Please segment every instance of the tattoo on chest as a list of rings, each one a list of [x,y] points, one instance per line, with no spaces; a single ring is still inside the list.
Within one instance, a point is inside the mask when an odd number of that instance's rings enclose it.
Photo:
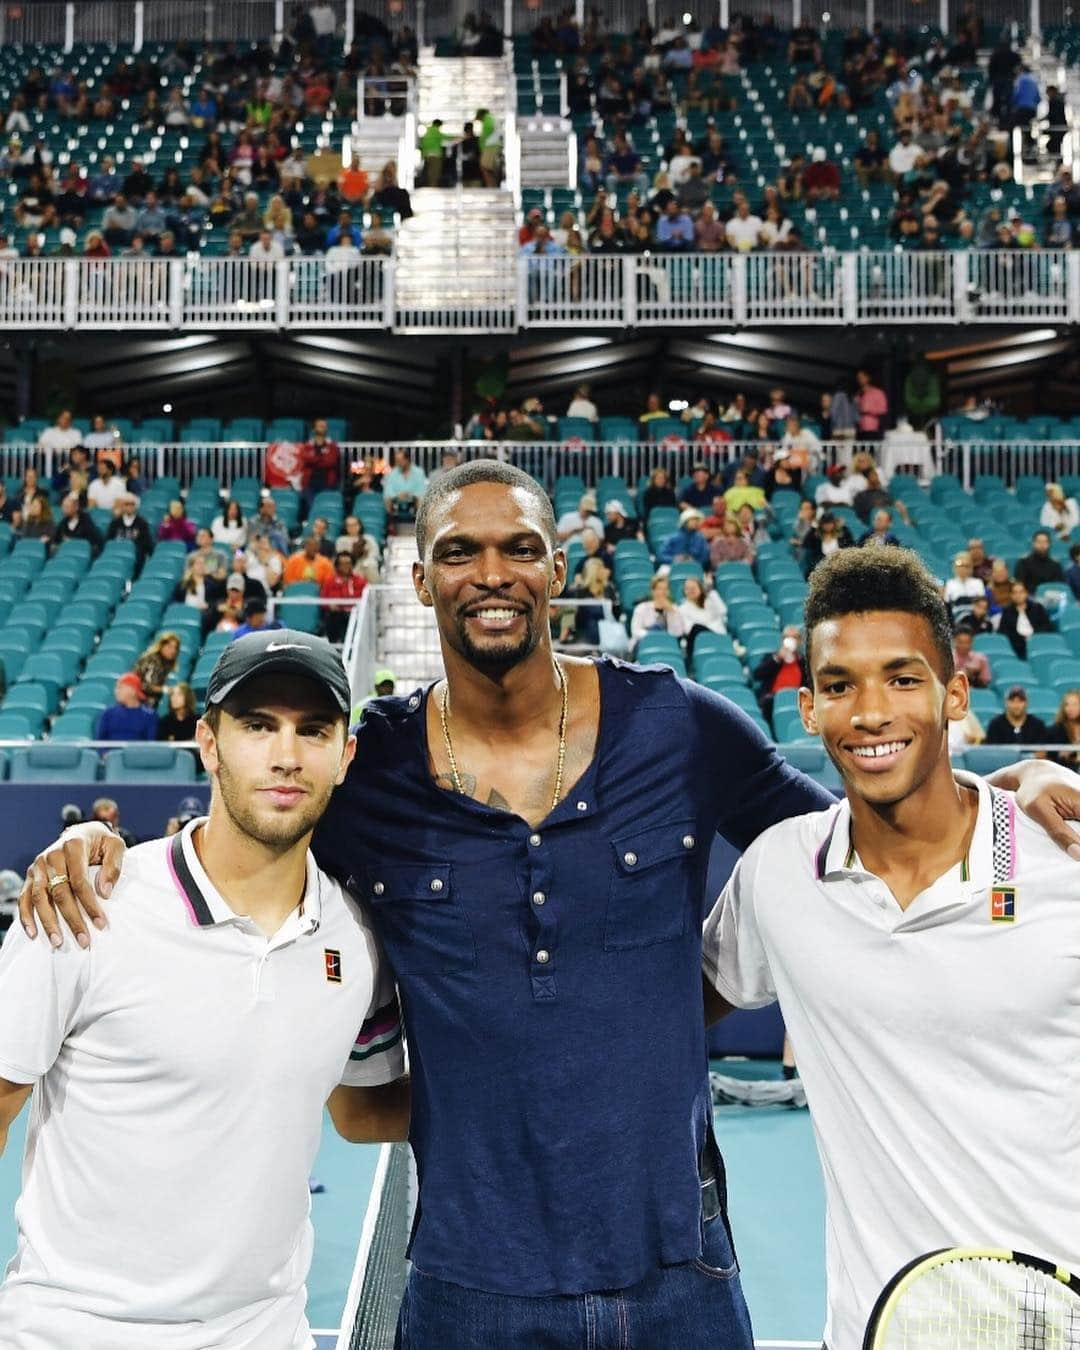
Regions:
[[[512,810],[510,803],[496,788],[492,787],[485,799],[479,791],[476,776],[469,773],[461,773],[459,777],[463,794],[477,800],[484,800],[490,808],[508,811]],[[438,787],[443,790],[451,792],[458,791],[450,774],[438,774],[435,780]]]

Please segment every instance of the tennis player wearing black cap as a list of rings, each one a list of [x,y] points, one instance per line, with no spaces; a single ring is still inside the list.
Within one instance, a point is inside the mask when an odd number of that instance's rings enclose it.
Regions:
[[[225,649],[210,678],[207,710],[195,733],[211,784],[211,809],[172,837],[131,849],[110,910],[110,925],[90,952],[71,941],[52,951],[15,927],[0,951],[0,1139],[34,1087],[18,1223],[18,1248],[0,1288],[0,1345],[22,1350],[309,1350],[305,1283],[313,1245],[307,1180],[319,1143],[324,1102],[347,1138],[403,1137],[408,1119],[400,1026],[392,980],[361,910],[315,864],[307,848],[313,829],[354,755],[347,676],[330,644],[304,633],[276,630],[241,638]]]

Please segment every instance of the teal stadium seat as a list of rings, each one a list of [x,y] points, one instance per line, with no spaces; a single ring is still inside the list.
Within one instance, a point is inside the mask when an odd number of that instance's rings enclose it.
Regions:
[[[50,742],[55,743],[94,739],[98,712],[91,710],[72,710],[68,708],[52,722],[49,734]]]
[[[65,744],[50,743],[14,750],[11,755],[9,776],[12,783],[92,783],[98,780],[99,758],[96,750]]]
[[[0,709],[0,740],[32,740],[35,735],[36,720],[17,712],[6,712]]]
[[[132,743],[106,755],[104,777],[106,782],[117,784],[122,783],[194,783],[196,776],[194,760],[190,752],[167,744]]]

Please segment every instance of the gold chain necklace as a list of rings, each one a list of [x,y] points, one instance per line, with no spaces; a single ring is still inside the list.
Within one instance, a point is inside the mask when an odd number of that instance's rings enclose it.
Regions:
[[[561,695],[561,708],[556,775],[551,810],[555,809],[562,796],[566,749],[566,735],[568,716],[568,682],[561,664],[557,659],[552,659],[560,681]],[[448,680],[440,704],[440,719],[443,738],[455,790],[462,795],[469,795],[465,791],[451,741],[448,724],[449,687]]]

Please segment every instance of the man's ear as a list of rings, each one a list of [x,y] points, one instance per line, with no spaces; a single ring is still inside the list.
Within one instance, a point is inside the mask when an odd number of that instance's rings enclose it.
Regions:
[[[422,561],[418,560],[412,564],[412,578],[416,594],[421,603],[427,607],[432,607],[433,599],[430,589],[425,580],[425,569]]]

